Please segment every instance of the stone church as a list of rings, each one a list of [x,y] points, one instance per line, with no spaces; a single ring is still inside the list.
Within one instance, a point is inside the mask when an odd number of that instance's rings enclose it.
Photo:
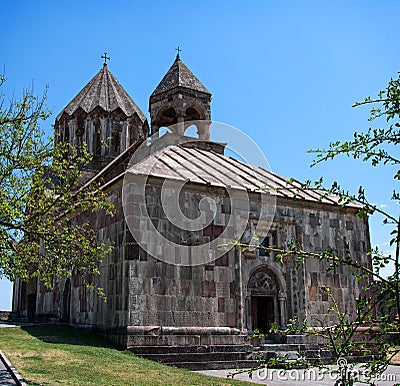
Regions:
[[[36,280],[25,283],[18,280],[14,284],[13,311],[31,320],[49,319],[91,328],[106,335],[122,346],[142,355],[169,363],[191,362],[210,360],[223,366],[223,360],[246,359],[249,342],[248,337],[256,329],[266,333],[273,324],[283,328],[293,316],[315,327],[326,321],[329,301],[325,288],[329,287],[342,310],[354,314],[356,301],[362,289],[347,266],[327,271],[327,264],[316,259],[308,259],[298,266],[292,255],[279,262],[273,252],[255,248],[244,249],[233,245],[202,263],[191,264],[184,261],[188,256],[179,256],[179,246],[192,253],[197,249],[207,254],[209,245],[227,230],[224,240],[235,239],[235,234],[228,229],[234,210],[227,189],[246,192],[248,200],[245,229],[239,241],[249,243],[251,232],[263,218],[260,208],[261,186],[269,187],[268,194],[275,199],[274,214],[270,224],[257,235],[263,246],[283,248],[295,241],[306,251],[318,253],[328,248],[341,255],[347,254],[367,265],[371,264],[366,252],[370,249],[368,219],[356,217],[357,205],[352,204],[342,207],[336,198],[314,189],[306,189],[299,183],[255,165],[248,165],[224,154],[225,144],[210,140],[211,93],[178,56],[149,98],[150,124],[145,115],[111,72],[106,62],[96,75],[56,117],[55,130],[58,140],[80,146],[85,143],[94,159],[86,169],[88,176],[101,179],[103,186],[118,211],[114,217],[95,214],[90,218],[100,240],[115,248],[102,262],[97,284],[104,289],[107,298],[105,302],[87,287],[80,276],[60,280],[54,291],[48,291]],[[204,229],[185,230],[171,223],[162,204],[163,186],[168,180],[178,181],[182,186],[178,199],[183,213],[192,219],[199,216],[203,197],[212,197],[214,218],[204,224]],[[131,230],[139,213],[124,211],[123,194],[128,170],[135,175],[146,174],[145,200],[144,207],[150,225],[137,221],[138,234]],[[167,253],[157,238],[148,237],[144,226],[151,226],[177,246],[174,262],[162,257]],[[151,135],[157,135],[152,145],[134,163],[130,160]],[[189,137],[184,133],[194,120],[197,131],[197,137]],[[170,133],[156,138],[160,128],[170,128]]]

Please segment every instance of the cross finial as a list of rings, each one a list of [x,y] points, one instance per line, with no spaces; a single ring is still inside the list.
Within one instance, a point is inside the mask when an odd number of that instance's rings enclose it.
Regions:
[[[104,59],[104,63],[103,66],[106,66],[107,64],[107,60],[110,60],[110,57],[108,57],[106,52],[103,53],[105,54],[100,57]]]
[[[176,60],[177,59],[181,58],[180,57],[180,52],[182,51],[179,46],[176,48],[175,49],[177,52]]]

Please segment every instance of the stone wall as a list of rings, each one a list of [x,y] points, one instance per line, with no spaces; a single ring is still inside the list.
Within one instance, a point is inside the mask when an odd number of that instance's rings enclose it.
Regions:
[[[354,209],[295,201],[278,202],[276,217],[276,223],[278,246],[283,247],[295,239],[299,241],[303,249],[307,252],[319,253],[329,248],[337,255],[343,257],[349,254],[354,259],[366,266],[371,265],[366,253],[369,247],[368,219],[356,217]],[[298,316],[300,320],[307,318],[309,325],[315,325],[335,319],[331,316],[327,317],[327,311],[330,305],[330,301],[327,292],[323,290],[326,286],[330,289],[342,312],[355,313],[355,303],[365,282],[357,283],[354,276],[356,272],[347,266],[341,266],[332,270],[328,270],[329,264],[325,261],[321,261],[315,258],[307,258],[304,264],[297,266],[289,259],[285,262],[286,268],[285,276],[288,286],[288,301],[287,308],[289,316]]]
[[[236,327],[242,330],[253,329],[251,303],[252,292],[248,287],[252,275],[264,269],[271,271],[277,283],[275,306],[276,322],[284,326],[289,318],[296,316],[302,321],[306,318],[311,325],[316,325],[324,318],[329,307],[329,300],[323,290],[324,286],[330,287],[340,307],[354,313],[355,301],[360,291],[349,268],[341,267],[335,271],[327,271],[327,263],[308,258],[304,264],[296,265],[293,258],[286,259],[282,264],[276,261],[274,254],[263,256],[256,250],[251,253],[237,253],[233,250],[211,263],[194,267],[175,266],[156,260],[137,247],[136,253],[130,256],[129,325]],[[346,243],[349,243],[352,256],[367,262],[365,251],[369,244],[367,220],[356,217],[354,210],[313,203],[290,200],[279,200],[277,207],[276,216],[269,234],[278,247],[287,247],[289,243],[298,240],[306,251],[319,252],[328,247],[343,255],[346,251]],[[183,211],[192,218],[198,216],[198,203],[205,196],[213,198],[217,206],[216,221],[207,228],[192,234],[190,242],[200,245],[207,242],[212,234],[219,235],[229,219],[229,198],[218,190],[195,188],[188,186],[182,194]],[[147,191],[148,212],[155,226],[168,237],[182,245],[188,242],[184,231],[165,225],[166,220],[160,205],[160,187],[152,186]],[[256,213],[251,220],[256,222]]]

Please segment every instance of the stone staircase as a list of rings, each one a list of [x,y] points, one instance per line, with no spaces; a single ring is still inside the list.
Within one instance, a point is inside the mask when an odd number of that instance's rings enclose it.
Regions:
[[[148,359],[157,361],[162,363],[192,370],[218,369],[243,368],[249,368],[257,364],[254,353],[253,348],[250,344],[243,344],[239,345],[225,345],[203,346],[151,346],[131,347],[130,350],[137,355]]]
[[[292,338],[288,335],[286,343],[274,343],[273,341],[253,342],[248,341],[244,343],[236,344],[165,345],[142,345],[132,346],[128,349],[139,356],[166,364],[191,370],[226,369],[240,368],[243,369],[254,367],[277,356],[286,358],[287,362],[292,362],[294,367],[301,367],[298,362],[298,359],[303,358],[310,362],[317,362],[327,364],[332,363],[332,353],[326,346],[320,342],[315,342],[311,343],[306,339],[302,339],[297,336]],[[351,362],[361,362],[372,359],[372,355],[357,351],[351,358]],[[373,349],[373,345],[369,348],[367,344],[367,348]],[[280,367],[279,364],[275,367]]]
[[[238,329],[222,327],[223,328],[197,327],[169,327],[149,326],[144,328],[130,328],[128,332],[128,349],[139,356],[166,364],[193,370],[218,369],[226,369],[238,367],[245,368],[251,367],[256,364],[253,346],[245,334],[241,334]]]
[[[331,351],[320,345],[316,344],[286,344],[288,343],[281,344],[267,343],[254,348],[257,358],[263,361],[267,361],[275,357],[284,358],[286,362],[293,363],[293,367],[301,367],[301,365],[297,364],[297,361],[302,358],[308,362],[315,362],[330,363],[332,360],[332,356]]]
[[[310,343],[311,340],[306,339],[300,340],[303,343],[293,343],[293,341],[299,341],[298,336],[296,336],[296,339],[291,339],[289,335],[286,340],[291,343],[282,343],[278,344],[274,343],[267,343],[261,344],[257,347],[254,347],[254,352],[257,353],[256,357],[261,360],[267,361],[277,356],[284,358],[286,358],[288,363],[294,363],[301,358],[310,363],[315,363],[332,364],[333,360],[332,351],[324,344],[317,342]],[[372,360],[375,354],[375,347],[373,343],[364,342],[365,347],[364,350],[359,350],[355,349],[351,356],[348,358],[349,362],[364,362]]]

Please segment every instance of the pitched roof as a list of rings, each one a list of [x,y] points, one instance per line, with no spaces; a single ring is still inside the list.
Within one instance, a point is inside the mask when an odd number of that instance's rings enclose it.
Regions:
[[[59,114],[55,120],[59,120],[64,112],[65,114],[72,115],[78,108],[82,108],[88,114],[98,106],[107,112],[112,112],[119,108],[120,108],[128,118],[136,112],[143,122],[147,118],[111,72],[106,64],[103,67],[92,79]]]
[[[180,86],[181,87],[198,91],[212,95],[209,91],[200,81],[188,68],[180,59],[178,55],[177,55],[176,59],[159,84],[156,88],[151,95],[151,97],[159,94],[173,89]]]
[[[339,197],[318,189],[307,187],[295,180],[289,179],[260,167],[249,165],[230,157],[211,151],[203,150],[199,148],[182,145],[172,145],[156,152],[129,168],[127,172],[136,175],[146,175],[161,178],[200,184],[217,187],[237,189],[258,193],[263,191],[280,197],[291,198],[303,201],[319,202],[325,204],[340,205]],[[347,207],[360,208],[357,203],[348,203]]]

